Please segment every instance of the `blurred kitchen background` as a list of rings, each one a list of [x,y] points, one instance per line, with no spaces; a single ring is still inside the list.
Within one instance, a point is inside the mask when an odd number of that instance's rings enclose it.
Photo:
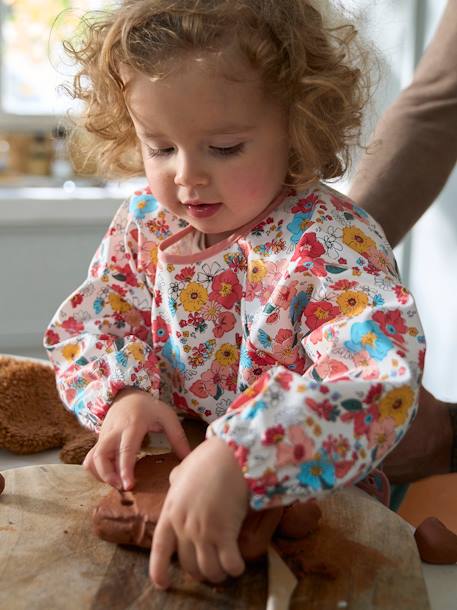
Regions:
[[[105,182],[95,175],[77,175],[68,159],[66,114],[71,104],[71,99],[56,90],[70,76],[73,69],[62,53],[61,40],[73,35],[78,17],[88,10],[102,10],[115,3],[101,0],[1,0],[0,8],[0,353],[46,358],[41,343],[44,329],[61,301],[83,281],[90,260],[116,209],[132,189],[146,182],[142,179],[125,183]],[[453,173],[439,198],[395,251],[405,283],[415,294],[425,329],[428,345],[424,385],[442,400],[457,400],[457,172]],[[383,110],[410,81],[416,64],[431,37],[446,3],[442,0],[350,0],[340,3],[358,14],[362,31],[376,43],[383,68],[382,79],[367,119],[367,137]],[[351,177],[335,185],[345,192]]]

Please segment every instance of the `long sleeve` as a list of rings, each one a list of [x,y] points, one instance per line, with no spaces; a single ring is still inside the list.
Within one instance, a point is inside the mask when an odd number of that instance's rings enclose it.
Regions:
[[[396,245],[433,202],[445,184],[457,161],[457,1],[449,0],[441,21],[432,41],[426,50],[417,68],[411,85],[405,89],[380,119],[367,152],[360,162],[351,185],[350,196],[379,221],[392,245]]]
[[[66,407],[73,411],[84,426],[97,431],[110,405],[119,391],[126,387],[136,387],[151,393],[158,393],[159,377],[151,340],[151,297],[145,272],[148,261],[141,260],[145,252],[154,252],[154,244],[140,243],[142,239],[139,227],[144,214],[155,206],[155,200],[149,194],[137,194],[120,207],[91,263],[87,279],[61,306],[53,318],[45,334],[44,344],[56,372],[58,391]]]
[[[400,440],[417,412],[416,401],[425,352],[424,339],[413,299],[399,281],[393,255],[378,225],[363,212],[342,197],[331,196],[331,202],[310,196],[293,207],[294,219],[286,228],[292,233],[290,255],[273,287],[262,286],[262,261],[250,260],[248,269],[256,269],[254,297],[247,290],[248,339],[240,360],[247,388],[231,405],[224,415],[210,424],[208,435],[218,435],[233,448],[250,489],[252,507],[258,509],[305,499],[362,480]]]

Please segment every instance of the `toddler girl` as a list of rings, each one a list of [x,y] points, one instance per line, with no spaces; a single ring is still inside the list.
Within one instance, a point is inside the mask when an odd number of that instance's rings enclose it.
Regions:
[[[85,426],[100,433],[84,464],[97,478],[121,489],[132,488],[134,459],[147,432],[164,430],[182,463],[174,472],[154,539],[149,569],[156,586],[167,587],[169,559],[176,550],[183,568],[196,578],[217,582],[244,571],[236,540],[249,504],[256,510],[307,499],[362,480],[400,440],[416,413],[416,397],[424,355],[422,332],[412,297],[400,283],[393,255],[380,227],[364,211],[320,181],[343,174],[349,146],[358,130],[365,87],[359,71],[349,62],[349,50],[356,31],[351,27],[327,29],[316,4],[305,0],[132,0],[89,23],[85,40],[74,53],[81,65],[73,95],[87,103],[83,126],[97,138],[93,148],[101,173],[120,176],[146,173],[147,185],[122,204],[92,261],[86,282],[58,309],[44,339],[56,371],[61,398]],[[192,454],[177,415],[199,417],[208,423],[207,438]]]

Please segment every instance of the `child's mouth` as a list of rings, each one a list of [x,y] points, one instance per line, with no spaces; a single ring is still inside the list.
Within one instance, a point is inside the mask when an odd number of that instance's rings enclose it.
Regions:
[[[212,203],[196,203],[186,203],[184,204],[188,211],[189,215],[198,218],[208,217],[213,215],[219,210],[222,205],[222,202]]]

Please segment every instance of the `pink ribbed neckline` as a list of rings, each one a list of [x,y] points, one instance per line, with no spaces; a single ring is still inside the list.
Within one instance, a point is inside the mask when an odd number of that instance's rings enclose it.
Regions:
[[[272,201],[269,206],[253,219],[238,229],[232,234],[223,240],[201,251],[187,255],[174,254],[165,252],[167,249],[187,235],[196,229],[190,224],[177,233],[169,237],[159,244],[158,251],[158,260],[167,263],[176,264],[183,263],[192,263],[208,259],[222,251],[245,235],[282,202],[288,192],[288,188],[284,187],[281,191]]]

